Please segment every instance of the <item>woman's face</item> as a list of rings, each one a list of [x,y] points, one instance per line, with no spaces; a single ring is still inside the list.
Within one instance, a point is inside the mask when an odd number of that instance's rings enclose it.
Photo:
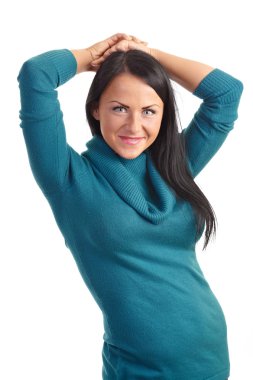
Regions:
[[[128,73],[122,73],[113,79],[102,94],[97,109],[93,110],[93,115],[100,123],[101,134],[108,145],[119,155],[128,159],[132,159],[137,157],[155,141],[160,129],[163,113],[163,102],[154,89],[139,78]]]

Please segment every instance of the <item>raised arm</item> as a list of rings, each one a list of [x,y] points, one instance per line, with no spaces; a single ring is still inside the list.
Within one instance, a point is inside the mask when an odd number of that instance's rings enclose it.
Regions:
[[[176,56],[162,51],[157,49],[150,49],[151,53],[163,66],[169,74],[171,79],[179,84],[183,87],[191,92],[193,92],[204,78],[207,75],[211,72],[214,68],[206,64],[196,61]]]
[[[233,128],[234,123],[238,115],[237,113],[239,102],[243,87],[241,82],[235,78],[219,69],[215,69],[209,65],[168,54],[152,48],[151,52],[160,62],[165,67],[171,78],[186,89],[190,91],[196,96],[203,100],[199,108],[188,127],[184,129],[183,134],[186,146],[188,164],[191,172],[194,178],[200,172],[216,153],[222,145],[228,134]]]
[[[38,184],[44,193],[52,192],[57,190],[64,185],[64,181],[69,163],[70,149],[67,144],[63,120],[63,116],[58,99],[58,95],[56,88],[63,84],[74,76],[77,68],[76,61],[72,53],[66,49],[60,50],[52,50],[31,58],[26,61],[21,68],[17,79],[19,83],[21,104],[20,117],[21,122],[20,125],[23,131],[30,164],[33,174]]]
[[[78,73],[94,69],[90,64],[92,60],[122,38],[133,38],[124,34],[117,34],[86,49],[73,50],[73,51],[67,49],[53,50],[46,52],[31,58],[24,62],[20,70],[18,77],[20,92],[21,107],[20,114],[21,126],[25,140],[30,163],[33,174],[38,184],[44,193],[49,193],[58,191],[65,187],[73,174],[70,167],[73,160],[78,161],[74,168],[80,167],[82,158],[67,144],[63,116],[58,98],[57,88],[65,83]]]
[[[229,133],[234,128],[234,123],[238,117],[238,108],[243,88],[242,82],[230,75],[219,69],[214,69],[202,80],[193,93],[196,96],[203,100],[188,127],[183,130],[183,135],[185,140],[187,156],[189,167],[193,177],[196,177],[200,172],[212,158],[220,148],[226,139]]]

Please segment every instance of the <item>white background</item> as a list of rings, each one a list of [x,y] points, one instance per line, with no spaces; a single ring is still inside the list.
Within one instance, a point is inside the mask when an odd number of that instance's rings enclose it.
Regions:
[[[179,55],[204,62],[224,70],[238,78],[244,83],[244,91],[239,110],[239,118],[225,144],[201,174],[197,177],[197,181],[215,209],[219,224],[217,238],[204,253],[199,244],[197,250],[198,257],[202,268],[225,313],[228,329],[231,366],[231,380],[249,379],[252,373],[253,341],[252,280],[252,183],[252,87],[252,42],[249,37],[253,35],[251,13],[248,0],[228,1],[215,0],[208,2],[202,0],[146,1],[75,1],[54,0],[34,1],[24,0],[20,2],[10,1],[0,10],[1,18],[1,127],[0,131],[1,197],[0,332],[0,378],[4,380],[24,379],[29,380],[101,379],[102,360],[101,356],[103,328],[100,311],[82,280],[71,254],[66,248],[49,207],[33,178],[29,166],[18,115],[20,106],[18,86],[16,78],[23,61],[46,50],[66,48],[70,49],[86,47],[117,32],[124,32],[138,36],[154,47]],[[85,150],[85,143],[92,137],[85,119],[84,107],[87,90],[93,74],[85,73],[75,77],[59,89],[59,97],[64,115],[69,143],[79,152]],[[199,100],[178,86],[175,85],[183,128],[187,125],[199,105]]]

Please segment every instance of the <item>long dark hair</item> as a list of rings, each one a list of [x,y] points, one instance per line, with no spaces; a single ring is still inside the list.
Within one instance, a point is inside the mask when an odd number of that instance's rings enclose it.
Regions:
[[[120,51],[112,53],[103,63],[98,70],[94,78],[89,91],[86,102],[86,114],[92,135],[98,135],[102,136],[100,129],[100,122],[93,117],[93,112],[97,105],[101,95],[109,83],[118,75],[124,72],[128,72],[140,78],[153,88],[162,100],[164,104],[164,110],[161,125],[158,136],[149,149],[152,159],[157,169],[161,175],[168,184],[175,192],[178,197],[189,202],[195,211],[196,219],[196,240],[205,227],[205,238],[203,250],[205,249],[210,239],[211,235],[215,235],[216,231],[216,218],[213,210],[209,202],[195,182],[187,166],[185,142],[184,141],[184,134],[179,132],[177,107],[173,90],[168,73],[158,61],[150,55],[140,50],[130,50],[126,52]]]

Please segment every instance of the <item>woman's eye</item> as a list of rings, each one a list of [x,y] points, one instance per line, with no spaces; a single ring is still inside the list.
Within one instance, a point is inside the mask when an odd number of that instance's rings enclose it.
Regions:
[[[144,112],[144,114],[149,116],[150,115],[156,114],[155,113],[155,111],[151,109],[145,109]]]
[[[115,106],[113,109],[113,111],[115,111],[119,113],[123,113],[127,112],[127,109],[123,106]],[[155,111],[151,109],[146,109],[144,110],[143,111],[144,115],[146,116],[150,116],[156,113],[155,112]]]
[[[122,106],[117,106],[113,108],[114,111],[119,112],[125,112],[126,110],[126,108]]]

